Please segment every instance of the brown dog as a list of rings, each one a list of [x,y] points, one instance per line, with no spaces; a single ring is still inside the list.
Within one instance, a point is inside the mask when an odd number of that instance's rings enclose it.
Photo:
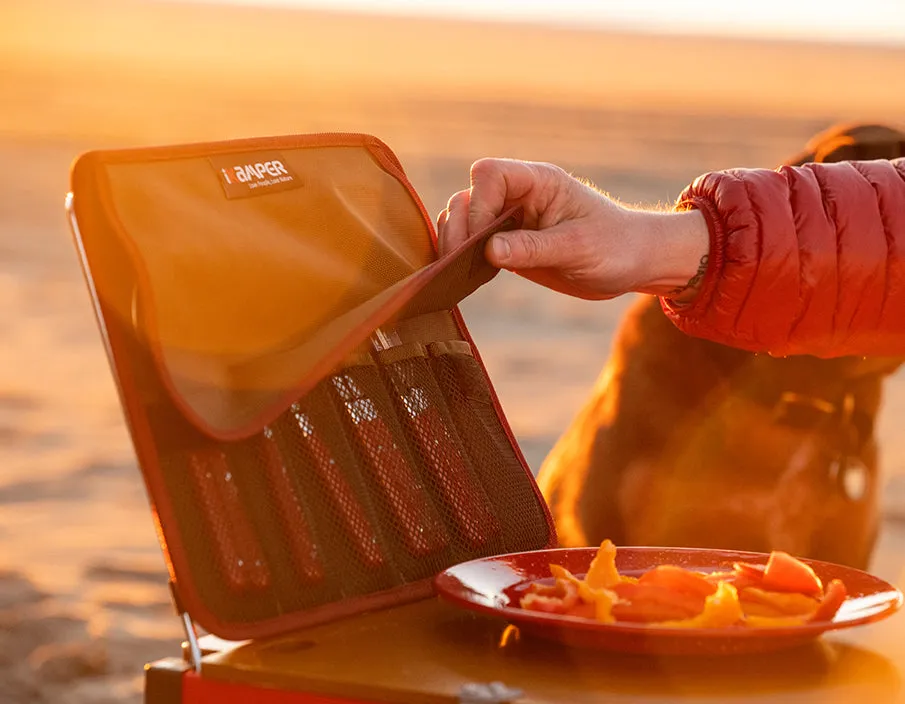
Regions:
[[[807,356],[782,358],[754,354],[684,335],[665,317],[656,298],[642,297],[629,311],[614,339],[613,351],[586,405],[543,463],[538,480],[553,513],[562,546],[596,545],[608,537],[618,545],[693,546],[761,551],[784,550],[797,555],[865,568],[872,554],[879,523],[877,447],[874,430],[885,378],[902,360],[849,358],[826,360]],[[839,127],[817,136],[793,162],[894,158],[905,153],[905,134],[880,125]]]

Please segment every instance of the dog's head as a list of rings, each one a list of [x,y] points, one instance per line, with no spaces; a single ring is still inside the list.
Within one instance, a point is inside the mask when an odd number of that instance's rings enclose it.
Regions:
[[[835,125],[814,136],[800,153],[785,162],[789,165],[800,165],[811,162],[835,162],[849,160],[893,159],[905,156],[905,133],[893,127],[880,124],[851,123]]]

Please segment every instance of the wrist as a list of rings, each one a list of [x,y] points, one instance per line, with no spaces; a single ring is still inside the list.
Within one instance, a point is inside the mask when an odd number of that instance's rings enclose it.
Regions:
[[[706,272],[709,256],[710,239],[707,223],[703,215],[696,209],[679,212],[649,212],[639,213],[639,235],[637,239],[640,249],[641,271],[635,291],[641,293],[667,297],[681,303],[688,302],[693,299]]]

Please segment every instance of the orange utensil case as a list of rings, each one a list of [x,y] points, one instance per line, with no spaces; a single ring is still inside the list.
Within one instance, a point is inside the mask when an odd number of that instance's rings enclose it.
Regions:
[[[395,156],[382,141],[364,134],[323,134],[86,153],[73,164],[70,210],[75,238],[175,590],[191,618],[212,633],[233,640],[262,637],[360,612],[430,596],[432,577],[447,566],[477,557],[554,546],[555,538],[551,517],[513,436],[456,305],[497,273],[483,258],[483,246],[491,232],[518,226],[519,212],[511,212],[449,254],[437,257],[432,222]]]

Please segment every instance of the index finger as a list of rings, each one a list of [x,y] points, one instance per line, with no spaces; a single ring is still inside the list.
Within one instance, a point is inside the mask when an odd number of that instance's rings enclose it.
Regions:
[[[450,198],[446,208],[438,218],[437,225],[439,252],[442,255],[454,249],[468,238],[469,234],[467,230],[469,191],[459,191]]]

